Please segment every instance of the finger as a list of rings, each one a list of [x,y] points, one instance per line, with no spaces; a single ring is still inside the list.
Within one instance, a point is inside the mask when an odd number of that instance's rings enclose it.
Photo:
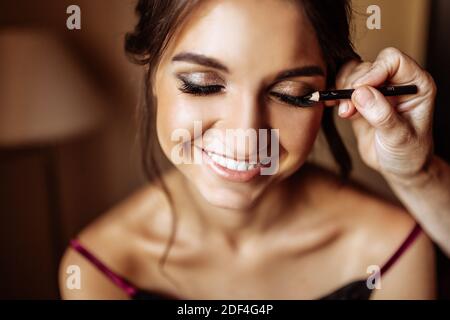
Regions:
[[[387,48],[382,50],[371,67],[365,75],[354,81],[353,86],[357,87],[365,85],[376,87],[388,82],[392,84],[412,84],[418,82],[425,72],[414,60],[396,48]]]
[[[368,86],[363,86],[356,89],[352,96],[352,101],[358,111],[367,121],[370,125],[378,130],[383,135],[391,141],[399,142],[395,137],[404,138],[409,132],[409,128],[402,118],[397,113],[387,100],[380,92],[373,88]]]
[[[357,113],[357,109],[356,108],[351,100],[341,100],[338,107],[338,115],[342,118],[346,119],[350,118],[356,114]]]
[[[343,66],[340,70],[336,77],[336,89],[346,89],[351,88],[352,83],[356,80],[360,78],[364,75],[370,70],[372,66],[372,62],[360,62],[353,60]]]
[[[336,76],[336,82],[335,80],[336,88],[337,89],[343,89],[347,84],[347,79],[353,74],[355,70],[361,62],[360,62],[356,60],[351,60],[343,65],[339,70]]]
[[[386,48],[378,56],[371,69],[363,76],[353,83],[353,87],[366,86],[377,87],[387,82],[396,85],[404,85],[413,84],[418,87],[418,94],[414,95],[409,95],[387,98],[395,103],[396,111],[401,113],[401,117],[412,126],[417,133],[427,133],[431,127],[433,116],[434,102],[436,95],[436,85],[430,74],[424,70],[411,58],[397,49],[393,48]]]

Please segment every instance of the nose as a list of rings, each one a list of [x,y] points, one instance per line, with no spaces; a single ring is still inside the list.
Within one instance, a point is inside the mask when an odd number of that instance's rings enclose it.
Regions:
[[[231,99],[229,107],[222,122],[225,130],[226,141],[224,141],[228,156],[243,160],[254,159],[258,154],[260,148],[267,148],[266,143],[267,139],[260,139],[266,129],[265,110],[262,96],[255,90],[249,90],[247,91],[242,91]]]
[[[232,103],[232,107],[228,109],[227,118],[226,120],[230,128],[241,129],[257,129],[261,128],[263,120],[263,112],[262,103],[260,95],[256,94],[252,92],[243,92],[236,97]]]

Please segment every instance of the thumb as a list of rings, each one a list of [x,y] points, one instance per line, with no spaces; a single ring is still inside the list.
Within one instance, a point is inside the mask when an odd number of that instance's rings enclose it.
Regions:
[[[410,143],[411,139],[414,135],[410,127],[407,123],[396,111],[387,100],[379,91],[372,87],[364,86],[356,89],[352,96],[352,101],[360,114],[372,127],[376,129],[375,134],[379,142],[383,144],[385,148],[400,147],[404,147]]]
[[[369,123],[373,127],[380,130],[383,133],[388,133],[393,130],[398,130],[405,126],[405,124],[388,101],[379,91],[372,87],[368,86],[363,86],[356,89],[355,90],[352,96],[352,101],[358,111]]]

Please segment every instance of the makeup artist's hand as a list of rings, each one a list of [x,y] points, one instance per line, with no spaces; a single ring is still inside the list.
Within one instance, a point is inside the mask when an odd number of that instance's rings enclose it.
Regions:
[[[342,118],[350,118],[357,138],[359,151],[366,164],[383,174],[386,178],[409,179],[418,174],[426,165],[432,155],[432,122],[436,91],[436,87],[432,77],[411,58],[395,48],[388,48],[381,51],[375,62],[350,62],[341,69],[337,77],[336,89],[356,88],[351,100],[340,101],[339,114]],[[401,85],[417,85],[419,94],[386,98],[374,88],[384,84]]]
[[[450,165],[433,154],[432,137],[432,122],[436,91],[436,87],[432,77],[412,59],[398,50],[390,48],[382,51],[373,63],[352,61],[344,66],[337,76],[337,89],[356,88],[351,100],[340,102],[339,111],[341,117],[351,119],[358,142],[358,147],[362,158],[368,165],[381,173],[385,178],[398,198],[428,234],[450,258],[450,185]],[[405,85],[415,84],[418,88],[418,94],[414,95],[385,98],[375,88],[384,84]]]

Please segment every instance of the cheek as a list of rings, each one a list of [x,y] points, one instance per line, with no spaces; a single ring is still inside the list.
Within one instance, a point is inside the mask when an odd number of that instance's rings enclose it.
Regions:
[[[160,86],[156,92],[157,96],[156,122],[156,126],[159,143],[166,155],[169,155],[171,149],[180,142],[180,135],[183,135],[184,141],[188,140],[190,141],[196,138],[195,134],[199,135],[207,123],[207,119],[211,117],[209,110],[208,105],[201,103],[199,98],[189,97],[177,90],[174,84],[170,84],[173,89],[165,89],[165,86]],[[175,134],[176,139],[172,140],[172,134]],[[194,130],[195,127],[202,130]],[[191,99],[199,100],[195,102]]]
[[[186,139],[190,139],[194,137],[194,122],[200,119],[192,111],[190,107],[180,99],[177,99],[176,96],[167,96],[163,99],[158,99],[156,115],[156,122],[158,139],[164,152],[167,154],[170,148],[174,147],[179,141],[179,137],[182,136]],[[172,140],[172,135],[177,138],[177,140]]]
[[[284,110],[283,114],[279,114],[276,122],[274,126],[280,129],[280,147],[287,153],[289,157],[306,158],[312,147],[319,131],[323,112],[323,107],[318,106],[313,109],[288,110]]]

